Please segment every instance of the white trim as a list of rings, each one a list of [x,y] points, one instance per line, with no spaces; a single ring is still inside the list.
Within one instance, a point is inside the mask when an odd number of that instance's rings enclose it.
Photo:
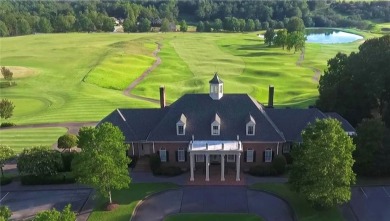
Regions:
[[[215,136],[220,135],[220,125],[214,124],[212,124],[211,127],[211,135]],[[217,127],[217,130],[214,130],[214,127]]]
[[[255,125],[251,123],[248,123],[246,126],[246,135],[249,136],[254,136],[255,134]],[[249,133],[249,128],[252,127],[252,133]]]
[[[184,148],[179,148],[178,151],[178,159],[177,157],[178,161],[179,162],[185,162],[185,153]]]
[[[246,162],[250,162],[250,163],[254,162],[254,150],[252,149],[248,149],[247,151]],[[250,152],[251,154],[251,159],[250,156]]]
[[[264,155],[264,162],[272,162],[272,153],[273,155],[272,149],[266,149],[264,153],[265,157]]]
[[[167,162],[167,150],[164,148],[160,148],[159,153],[160,161],[163,162]]]
[[[179,124],[179,123],[176,125],[177,135],[185,135],[185,125],[183,124]],[[182,133],[181,134],[179,128],[182,127],[183,131],[182,129]]]

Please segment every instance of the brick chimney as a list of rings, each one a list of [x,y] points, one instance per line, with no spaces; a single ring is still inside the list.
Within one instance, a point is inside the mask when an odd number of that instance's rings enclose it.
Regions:
[[[269,93],[268,106],[269,108],[273,108],[274,94],[274,87],[273,85],[269,85]]]
[[[164,86],[160,86],[160,104],[161,108],[164,108],[166,105],[165,88]]]

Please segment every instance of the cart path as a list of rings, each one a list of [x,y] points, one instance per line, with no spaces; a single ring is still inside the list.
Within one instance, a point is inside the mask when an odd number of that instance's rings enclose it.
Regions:
[[[131,92],[138,84],[142,82],[144,78],[150,74],[153,70],[161,64],[161,59],[158,55],[158,51],[159,53],[161,49],[161,43],[157,42],[156,43],[158,46],[156,50],[154,52],[153,50],[153,55],[156,59],[156,61],[145,71],[124,90],[123,93],[126,96],[137,99],[150,102],[159,104],[161,102],[157,99],[155,99],[141,96],[137,95],[131,94]]]
[[[314,73],[314,74],[312,78],[313,81],[317,83],[318,83],[321,75],[322,75],[322,71],[319,69],[312,67],[307,67],[310,68]],[[303,48],[301,52],[300,56],[297,62],[296,61],[296,65],[300,67],[305,67],[302,64],[304,60],[305,50],[305,48]]]
[[[88,121],[84,122],[73,122],[53,123],[41,123],[25,125],[18,125],[10,127],[0,128],[0,130],[20,129],[35,128],[43,128],[58,127],[62,127],[67,128],[69,133],[77,134],[79,128],[85,126],[96,126],[98,122],[94,121]]]

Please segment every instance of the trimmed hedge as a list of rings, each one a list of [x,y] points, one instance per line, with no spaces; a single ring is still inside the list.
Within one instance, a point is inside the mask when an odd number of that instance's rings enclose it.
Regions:
[[[161,162],[160,158],[157,154],[153,154],[151,155],[150,156],[149,161],[150,167],[152,171],[153,174],[155,175],[159,175],[158,172],[160,171],[158,171],[161,166]]]
[[[287,163],[286,158],[282,155],[278,155],[277,157],[276,155],[272,162],[272,167],[276,170],[277,174],[283,174],[285,172]]]
[[[127,156],[129,157],[131,161],[128,165],[128,167],[133,169],[133,167],[134,169],[137,163],[138,159],[138,157],[136,156]]]
[[[13,177],[3,176],[0,178],[1,183],[0,181],[1,186],[6,185],[12,182],[13,181]]]
[[[63,152],[61,153],[61,157],[63,164],[63,168],[60,169],[59,172],[68,172],[72,171],[71,165],[74,158],[78,153],[76,152]]]
[[[29,175],[21,176],[21,181],[22,185],[40,185],[59,184],[67,184],[74,183],[76,182],[75,178],[72,173],[68,173],[60,173],[56,175],[52,176],[45,176],[47,177]]]
[[[182,174],[183,172],[180,167],[176,166],[161,166],[161,167],[157,169],[156,174],[156,175],[167,176],[176,176]]]
[[[266,164],[262,164],[260,165],[252,166],[249,171],[249,174],[255,176],[274,176],[278,175],[276,170],[270,165]]]

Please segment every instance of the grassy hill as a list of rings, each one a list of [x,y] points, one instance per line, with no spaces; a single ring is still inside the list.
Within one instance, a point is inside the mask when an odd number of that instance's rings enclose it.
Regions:
[[[19,125],[37,123],[81,121],[98,121],[116,108],[121,107],[142,108],[159,106],[156,104],[124,96],[122,90],[150,67],[156,59],[153,54],[158,42],[162,45],[159,55],[162,63],[131,92],[135,94],[151,98],[159,99],[158,89],[161,84],[166,86],[167,99],[170,104],[185,93],[208,93],[208,82],[217,70],[225,83],[225,93],[247,93],[266,105],[269,84],[275,85],[275,106],[306,107],[314,102],[317,96],[317,82],[314,78],[313,67],[324,71],[328,59],[332,57],[339,51],[347,53],[356,50],[361,42],[330,45],[307,44],[304,60],[297,65],[301,53],[288,52],[278,48],[265,47],[263,40],[256,35],[259,33],[155,33],[133,34],[93,33],[69,33],[67,34],[44,34],[5,38],[0,38],[0,66],[10,66],[15,72],[17,86],[0,89],[1,98],[11,99],[16,107],[11,121]],[[46,144],[54,143],[56,136],[65,132],[61,130],[53,131],[52,142],[47,140],[45,134],[38,130],[18,130],[19,137],[15,138],[10,131],[0,142],[10,144],[17,138],[19,143],[15,147],[19,149],[31,143],[27,140],[34,137],[34,144],[40,144],[35,141],[44,140]],[[35,136],[32,131],[36,131]]]

